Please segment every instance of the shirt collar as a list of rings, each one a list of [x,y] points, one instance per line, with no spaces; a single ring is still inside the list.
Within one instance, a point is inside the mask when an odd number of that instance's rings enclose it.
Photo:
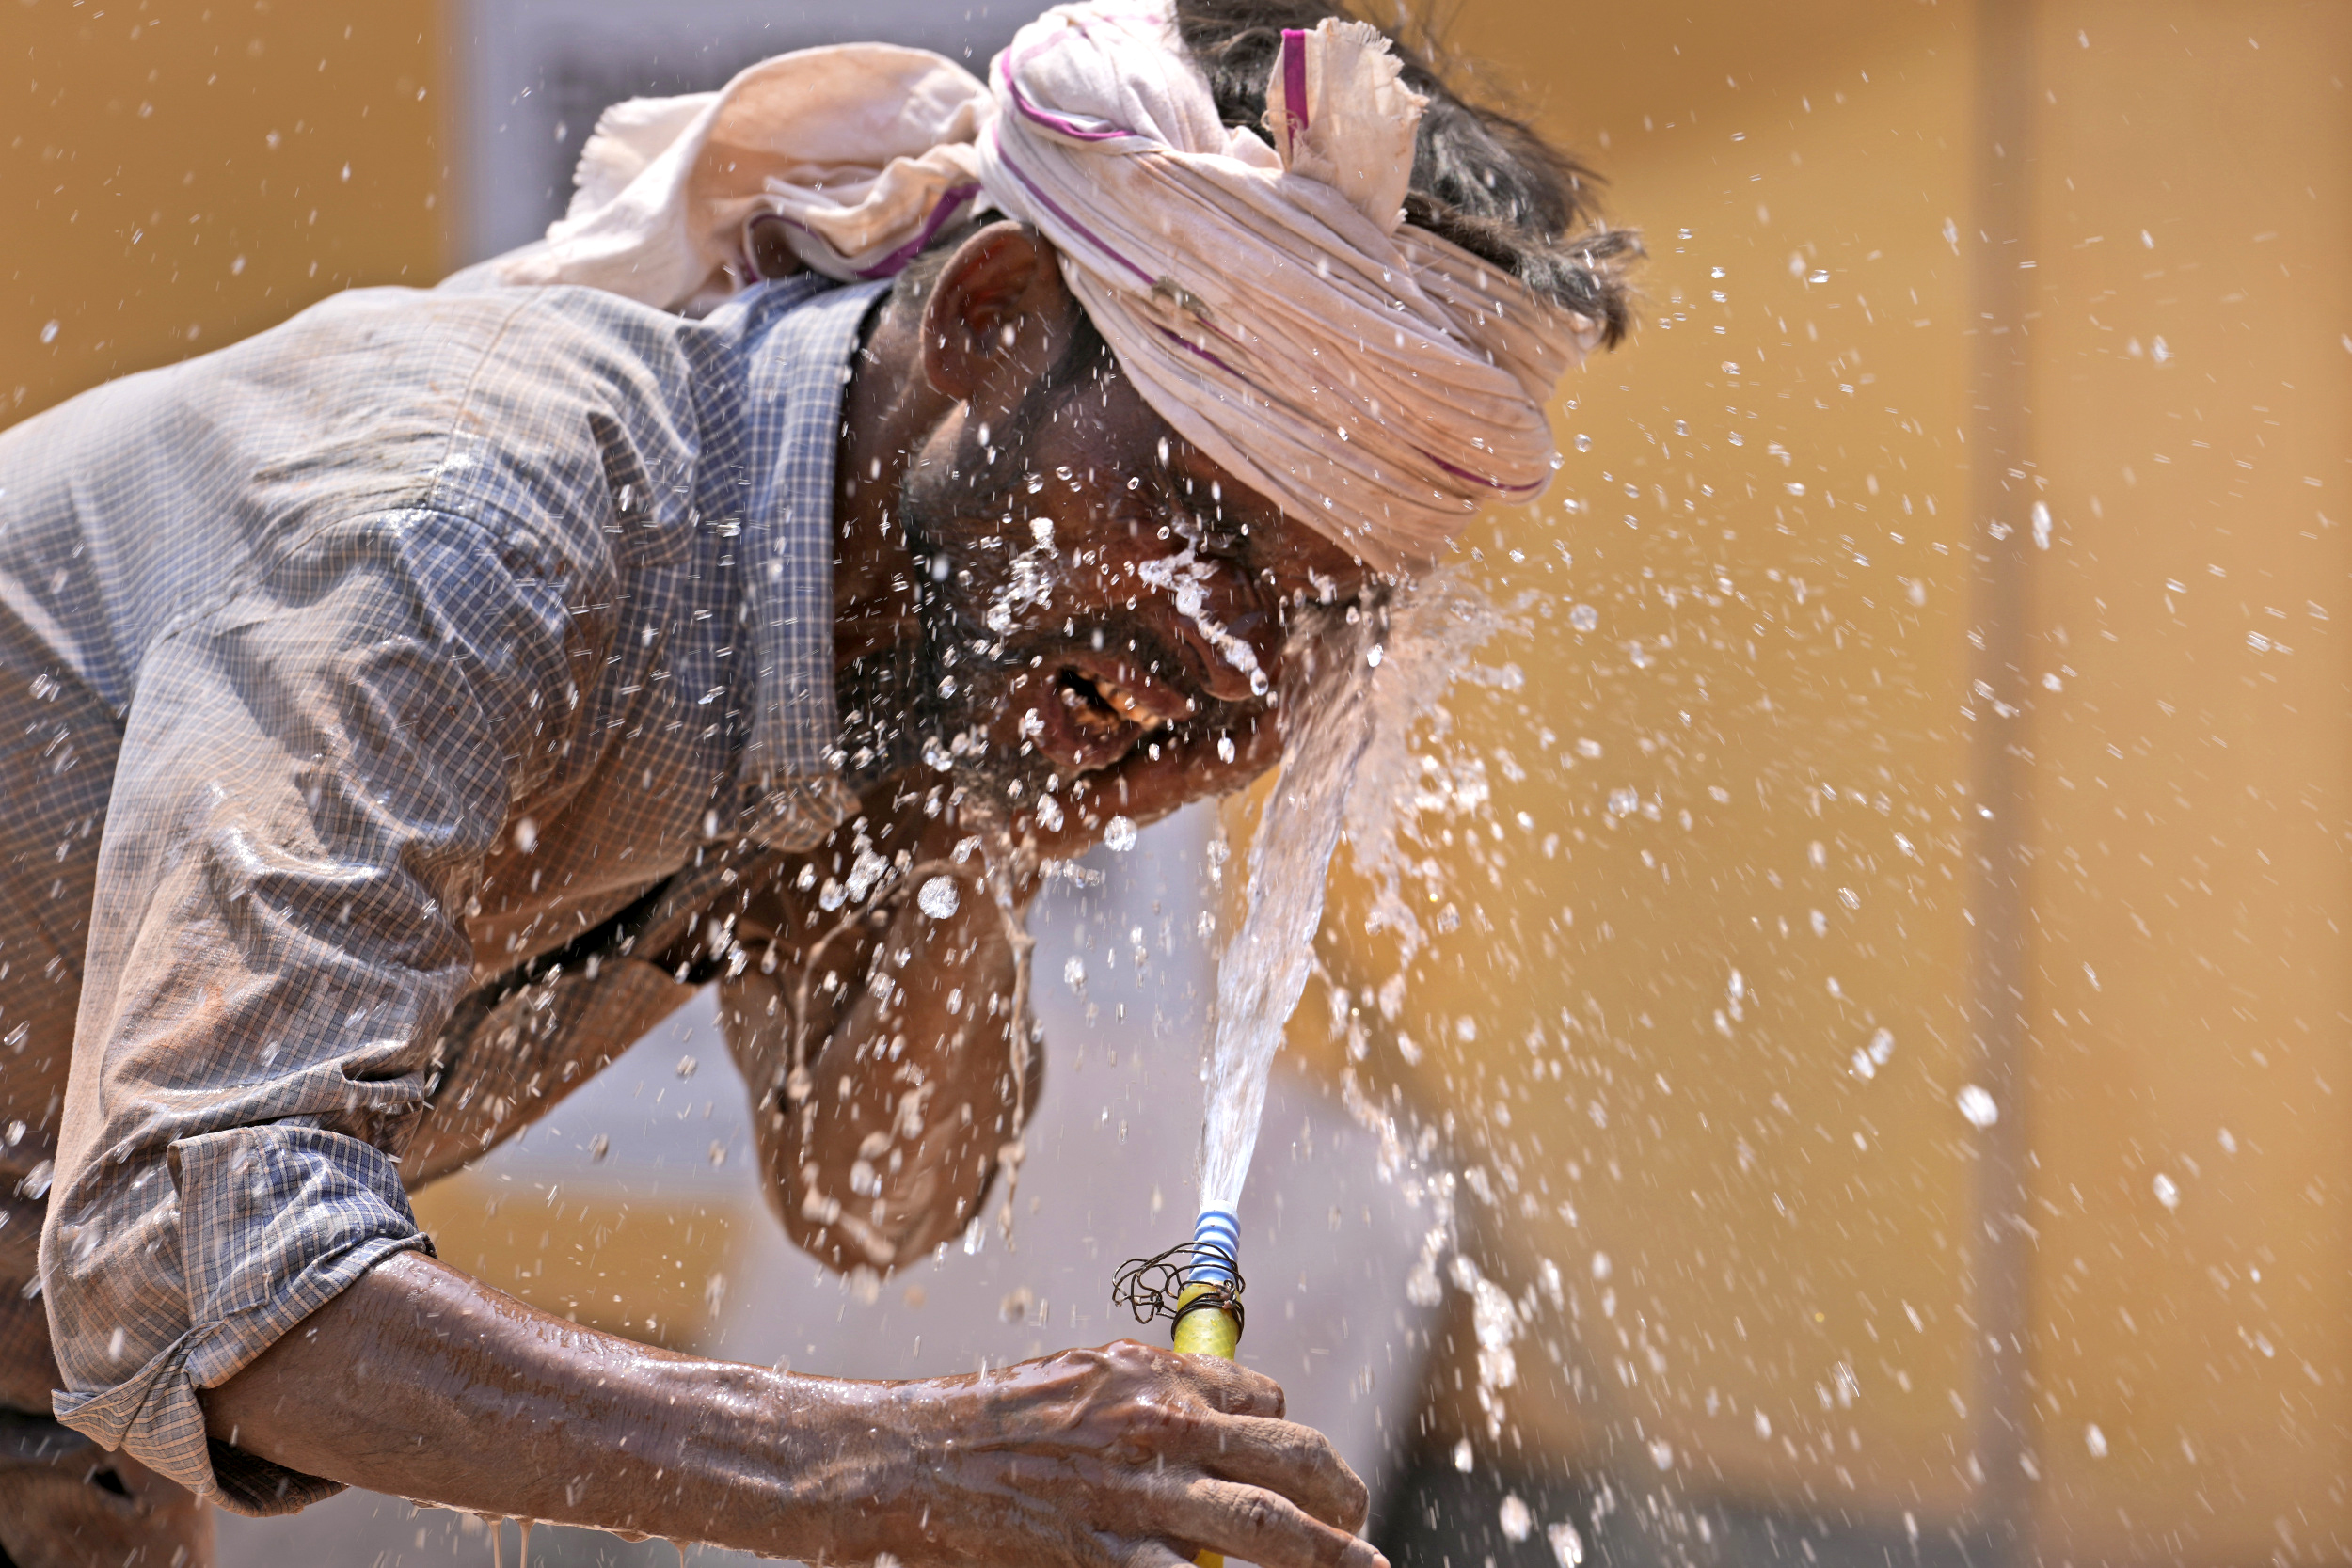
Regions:
[[[828,797],[839,793],[839,724],[835,699],[833,590],[834,480],[845,392],[863,321],[888,282],[834,287],[805,276],[762,286],[739,299],[746,359],[746,411],[753,436],[752,485],[742,553],[745,604],[757,672],[753,716],[741,767],[753,817],[801,815],[793,803],[812,788]]]

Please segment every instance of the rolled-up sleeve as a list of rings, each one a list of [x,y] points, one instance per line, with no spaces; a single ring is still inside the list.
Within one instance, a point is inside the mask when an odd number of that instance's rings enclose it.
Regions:
[[[407,509],[322,529],[277,555],[229,601],[158,638],[139,670],[102,846],[90,942],[40,1265],[63,1389],[54,1401],[59,1420],[239,1512],[286,1512],[336,1489],[208,1440],[198,1390],[224,1381],[389,1254],[423,1248],[397,1163],[432,1089],[433,1042],[472,974],[463,919],[488,849],[562,768],[580,688],[603,657],[597,629],[567,611],[598,564],[568,563],[491,525],[430,510]]]

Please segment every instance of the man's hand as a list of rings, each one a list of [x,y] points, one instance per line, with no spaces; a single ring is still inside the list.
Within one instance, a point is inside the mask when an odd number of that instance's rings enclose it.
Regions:
[[[675,1355],[556,1320],[427,1257],[404,1253],[380,1264],[203,1399],[212,1437],[306,1473],[490,1515],[566,1523],[834,1563],[876,1563],[886,1552],[910,1568],[1173,1568],[1200,1546],[1246,1557],[1264,1568],[1385,1568],[1377,1554],[1348,1533],[1365,1515],[1365,1489],[1318,1433],[1281,1420],[1282,1394],[1270,1380],[1224,1363],[1121,1342],[969,1377],[898,1384],[840,1381]]]
[[[1175,1568],[1207,1547],[1270,1568],[1383,1568],[1383,1559],[1353,1533],[1365,1519],[1367,1490],[1319,1433],[1282,1420],[1283,1393],[1272,1380],[1225,1362],[1121,1341],[1095,1350],[1076,1350],[977,1376],[886,1386],[878,1408],[873,1503],[834,1544],[838,1556],[862,1562],[887,1551],[908,1564],[963,1564],[982,1568]]]

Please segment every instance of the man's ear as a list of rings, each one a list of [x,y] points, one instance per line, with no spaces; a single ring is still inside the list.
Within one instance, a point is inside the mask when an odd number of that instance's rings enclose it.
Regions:
[[[991,225],[963,241],[942,268],[922,313],[921,363],[928,382],[942,394],[960,401],[971,401],[993,369],[1014,358],[1033,358],[1056,351],[1076,303],[1064,285],[1053,245],[1027,225],[1004,220]]]

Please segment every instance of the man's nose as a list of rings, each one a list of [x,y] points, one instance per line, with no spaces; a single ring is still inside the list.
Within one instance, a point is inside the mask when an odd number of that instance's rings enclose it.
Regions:
[[[1279,679],[1284,641],[1280,622],[1246,587],[1237,592],[1211,593],[1206,613],[1222,630],[1224,646],[1208,649],[1203,687],[1211,698],[1239,704],[1269,691]],[[1262,678],[1263,686],[1252,679],[1253,673]]]

